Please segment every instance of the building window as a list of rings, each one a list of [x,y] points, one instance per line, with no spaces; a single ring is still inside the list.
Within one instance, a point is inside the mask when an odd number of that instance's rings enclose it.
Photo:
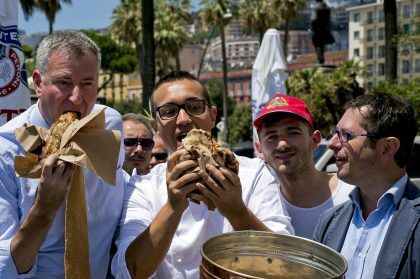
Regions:
[[[371,12],[370,10],[367,14],[367,23],[369,24],[373,24],[374,19],[372,18],[374,18],[372,10]]]
[[[377,14],[378,20],[378,22],[384,22],[384,13],[382,9],[378,10]]]
[[[359,48],[355,48],[354,51],[354,52],[353,56],[356,57],[360,57],[360,52]]]
[[[409,33],[410,31],[410,24],[406,23],[407,24],[403,24],[402,27],[402,33],[405,34]]]
[[[374,48],[372,47],[367,47],[367,51],[366,56],[367,59],[373,59],[374,57]]]
[[[416,73],[420,73],[420,59],[416,59],[415,62],[415,71]]]
[[[404,5],[402,10],[403,14],[402,15],[403,19],[407,19],[410,17],[411,11],[410,9],[410,5]]]
[[[378,63],[378,76],[383,76],[385,73],[385,65],[384,63],[380,63],[379,65]]]
[[[368,64],[367,66],[366,64],[367,75],[368,77],[372,77],[373,75],[373,66],[372,64]]]
[[[380,40],[384,40],[385,38],[385,29],[383,28],[379,28],[378,33],[378,39]]]
[[[367,41],[369,42],[373,41],[374,37],[374,31],[373,29],[369,29],[368,31],[367,29]]]
[[[403,60],[402,63],[402,72],[403,74],[410,73],[410,61],[408,60]]]
[[[385,56],[385,47],[384,45],[380,45],[379,47],[378,45],[378,58],[384,58]]]
[[[360,38],[360,32],[359,31],[355,31],[354,34],[354,40],[359,40]]]
[[[360,13],[354,13],[353,16],[353,21],[356,22],[360,22]]]

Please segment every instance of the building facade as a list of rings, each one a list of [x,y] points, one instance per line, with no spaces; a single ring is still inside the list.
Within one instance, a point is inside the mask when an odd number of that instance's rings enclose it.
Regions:
[[[362,66],[366,67],[367,75],[363,82],[368,86],[376,85],[380,82],[385,80],[385,21],[383,7],[383,0],[377,0],[377,2],[369,4],[353,7],[348,9],[350,18],[349,25],[349,59],[354,59],[360,62]],[[397,73],[400,81],[409,80],[420,77],[420,52],[414,47],[404,46],[399,48],[398,57],[398,68]],[[420,0],[397,0],[397,20],[400,33],[404,33],[414,31],[416,17],[420,17]]]

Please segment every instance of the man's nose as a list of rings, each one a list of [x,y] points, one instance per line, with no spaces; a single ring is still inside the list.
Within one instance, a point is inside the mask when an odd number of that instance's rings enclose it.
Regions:
[[[185,110],[186,109],[181,108],[179,111],[179,113],[177,119],[177,124],[183,124],[191,122],[191,118]]]
[[[342,145],[341,141],[339,137],[336,133],[333,133],[333,134],[329,141],[328,142],[327,146],[328,148],[333,150],[335,149],[339,149],[343,146]]]
[[[80,92],[80,87],[77,85],[73,87],[71,94],[69,97],[69,101],[70,101],[74,104],[78,104],[82,103],[83,100],[81,90]]]

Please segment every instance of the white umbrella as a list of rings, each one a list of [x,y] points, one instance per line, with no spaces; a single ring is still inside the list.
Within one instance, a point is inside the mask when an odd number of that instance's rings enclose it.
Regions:
[[[282,44],[280,38],[278,30],[274,29],[268,29],[265,33],[255,61],[253,66],[252,77],[252,119],[254,120],[263,106],[277,93],[287,94],[285,84],[287,77],[287,65],[284,57]],[[255,143],[258,139],[255,127],[253,130],[254,147],[255,147]]]
[[[24,65],[24,58],[21,46],[19,40],[17,24],[18,22],[18,0],[1,0],[0,3],[0,86],[0,126],[27,109],[30,105],[30,94],[27,83],[26,71]]]

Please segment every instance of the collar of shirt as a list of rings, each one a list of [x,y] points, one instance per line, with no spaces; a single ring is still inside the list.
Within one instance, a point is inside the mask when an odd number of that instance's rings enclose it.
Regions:
[[[36,104],[36,105],[30,116],[31,122],[32,120],[32,125],[38,126],[46,128],[50,128],[51,125],[46,122],[41,113],[39,109],[39,100]]]
[[[401,200],[404,193],[405,189],[408,179],[408,175],[404,174],[401,178],[396,181],[389,190],[384,193],[379,199],[377,203],[377,208],[379,209],[384,207],[392,201],[395,206],[398,205]],[[349,196],[353,203],[354,203],[358,210],[361,210],[360,199],[360,193],[359,188],[355,187],[355,189],[349,193]]]

